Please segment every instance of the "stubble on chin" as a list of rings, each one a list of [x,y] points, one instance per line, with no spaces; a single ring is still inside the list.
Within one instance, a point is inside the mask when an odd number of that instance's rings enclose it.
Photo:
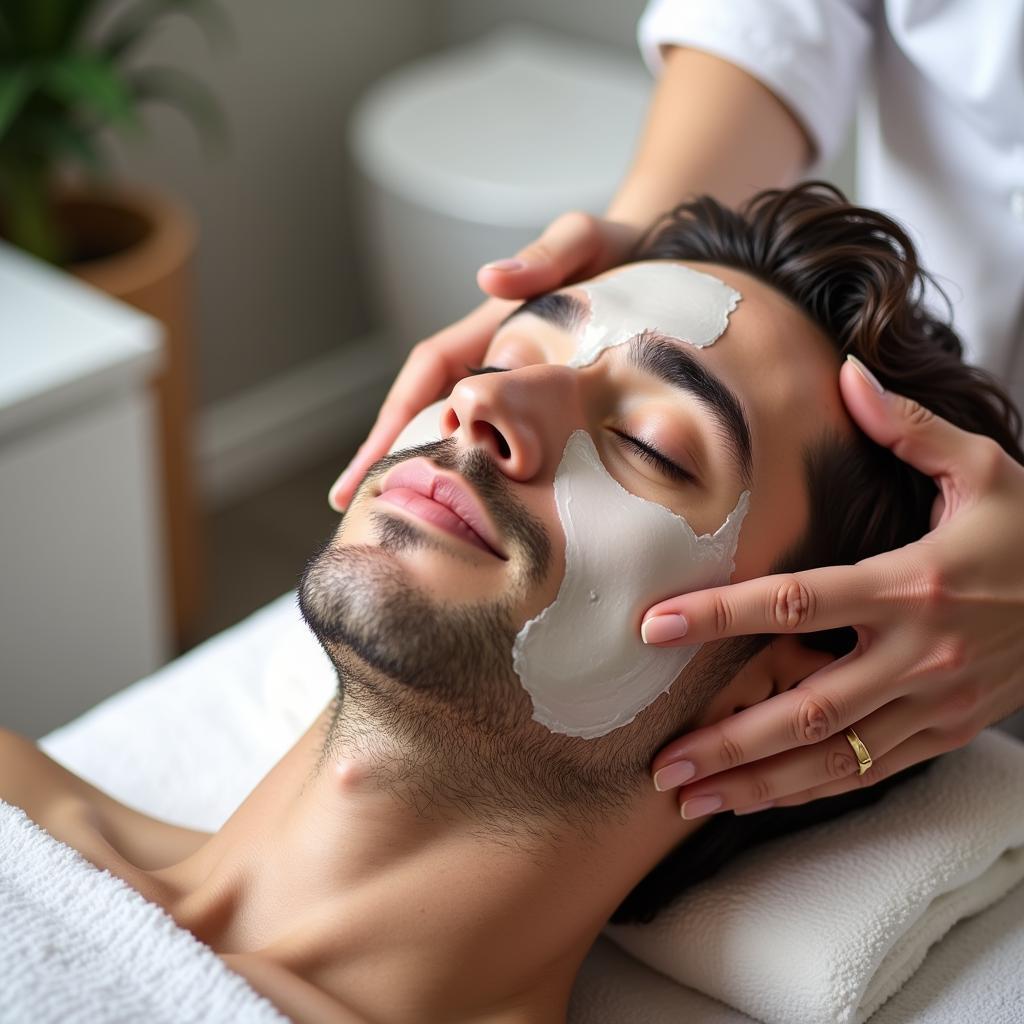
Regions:
[[[421,704],[433,704],[472,729],[493,732],[506,731],[522,715],[524,694],[512,669],[511,650],[516,631],[513,615],[514,601],[509,597],[463,606],[433,599],[414,582],[393,552],[433,542],[421,532],[396,519],[381,516],[392,521],[380,545],[325,545],[309,562],[300,584],[299,599],[302,615],[337,665],[344,651],[358,659],[376,679],[376,686],[409,711],[410,694],[421,699]]]
[[[516,608],[546,572],[551,550],[540,526],[510,512],[514,505],[495,505],[502,483],[488,480],[485,466],[482,483],[467,473],[519,557],[519,568],[510,572],[510,592],[490,602],[458,605],[433,599],[416,584],[395,554],[445,543],[399,517],[372,512],[376,544],[343,544],[332,536],[308,562],[298,591],[303,616],[330,656],[338,673],[339,689],[325,753],[334,747],[360,751],[371,761],[377,782],[427,818],[459,814],[492,839],[513,843],[516,834],[544,835],[544,822],[574,823],[585,834],[598,822],[623,812],[646,782],[651,747],[636,729],[627,727],[594,741],[554,734],[532,719],[532,702],[512,668],[512,647],[517,631]]]

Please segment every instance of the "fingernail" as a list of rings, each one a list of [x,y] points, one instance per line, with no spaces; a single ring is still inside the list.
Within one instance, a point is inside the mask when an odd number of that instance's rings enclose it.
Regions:
[[[885,394],[885,390],[874,374],[855,356],[851,354],[847,354],[847,359],[874,390],[880,395]]]
[[[709,814],[719,809],[723,802],[719,796],[702,796],[684,802],[681,808],[681,814],[684,819],[692,819]]]
[[[757,812],[774,806],[775,800],[767,801],[742,810],[734,810],[733,814],[739,816]]]
[[[336,511],[340,512],[344,511],[344,507],[340,501],[340,492],[349,480],[351,473],[351,469],[346,469],[337,479],[331,487],[328,496],[328,501],[331,507]]]
[[[490,262],[483,265],[482,269],[488,270],[509,271],[517,271],[524,268],[525,264],[522,260],[515,258],[506,258]]]
[[[665,791],[679,786],[690,780],[696,773],[696,767],[692,762],[684,760],[670,764],[656,772],[653,777],[654,787],[659,791]]]
[[[641,633],[643,642],[647,644],[655,644],[680,638],[687,634],[688,626],[687,620],[683,616],[676,614],[655,615],[641,623]]]

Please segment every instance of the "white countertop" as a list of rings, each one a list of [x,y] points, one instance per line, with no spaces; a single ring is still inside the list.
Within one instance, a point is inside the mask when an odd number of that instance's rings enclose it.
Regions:
[[[158,368],[162,359],[163,327],[158,321],[4,242],[0,242],[0,440],[117,391],[135,386]]]

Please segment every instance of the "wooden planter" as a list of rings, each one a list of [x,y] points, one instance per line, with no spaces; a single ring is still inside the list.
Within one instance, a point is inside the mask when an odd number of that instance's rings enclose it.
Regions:
[[[196,239],[195,222],[188,211],[170,198],[148,189],[118,186],[109,190],[94,187],[63,190],[59,202],[59,216],[73,241],[74,256],[66,269],[77,277],[157,318],[165,326],[165,366],[154,384],[158,410],[165,534],[172,591],[169,596],[178,650],[190,645],[202,603],[201,543],[193,454],[193,370],[191,261]]]

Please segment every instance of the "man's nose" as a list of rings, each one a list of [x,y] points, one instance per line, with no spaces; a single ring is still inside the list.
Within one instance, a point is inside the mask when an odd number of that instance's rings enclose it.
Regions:
[[[520,482],[531,480],[543,471],[548,460],[560,458],[567,438],[574,426],[582,425],[578,385],[579,371],[565,366],[550,364],[538,364],[511,370],[474,375],[459,381],[452,390],[441,418],[442,433],[445,437],[454,436],[465,445],[474,445],[485,449],[505,475]]]

